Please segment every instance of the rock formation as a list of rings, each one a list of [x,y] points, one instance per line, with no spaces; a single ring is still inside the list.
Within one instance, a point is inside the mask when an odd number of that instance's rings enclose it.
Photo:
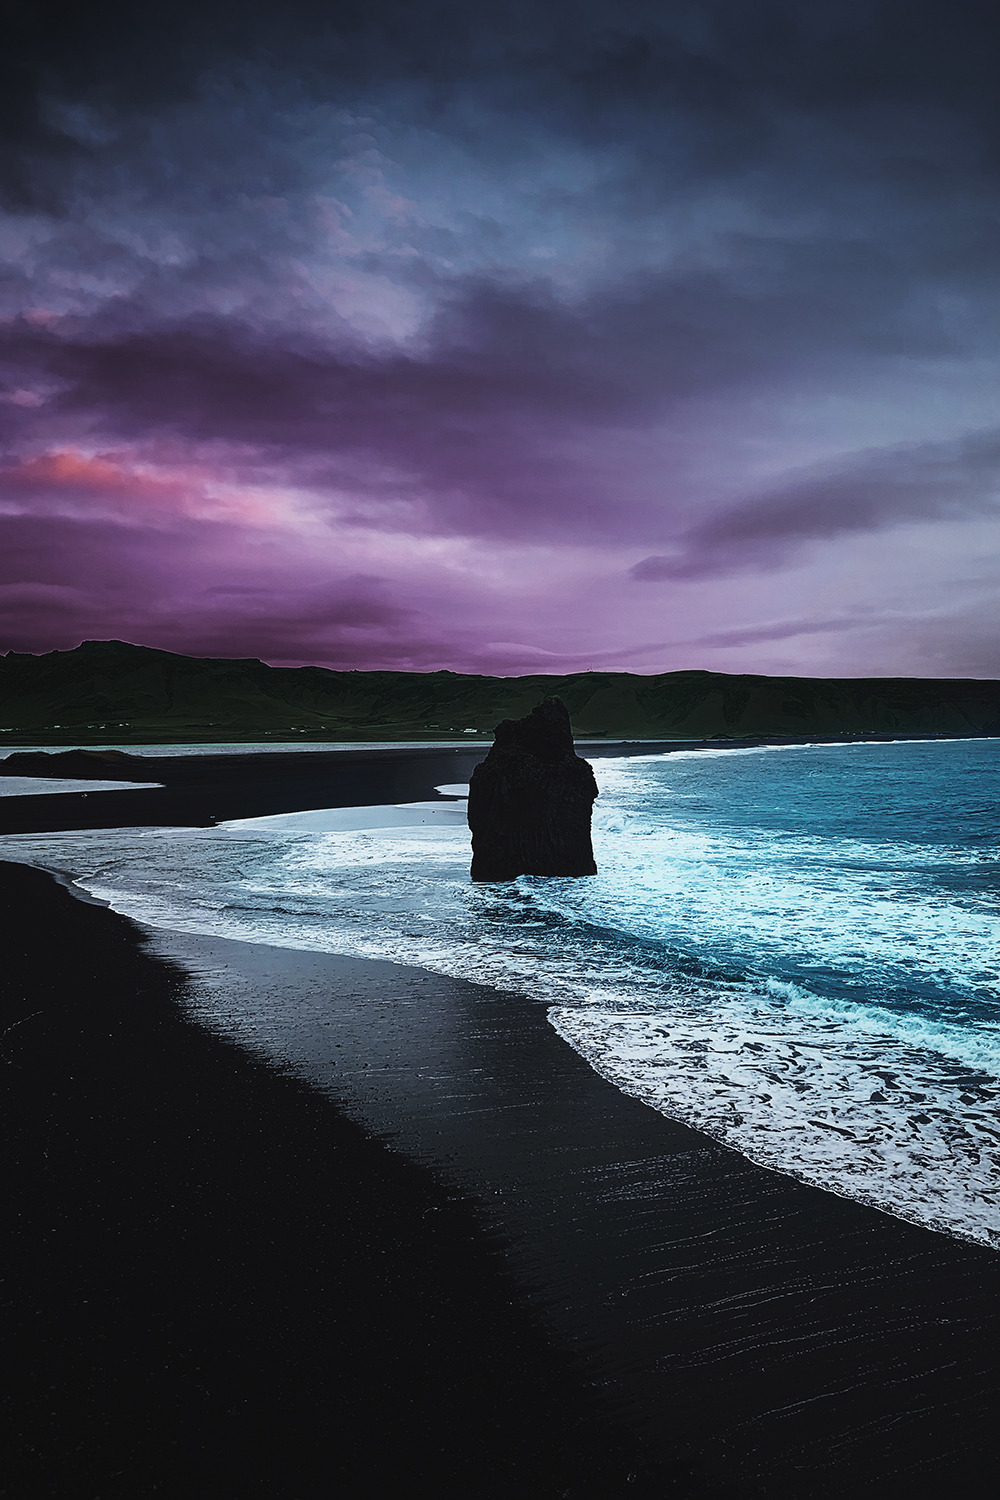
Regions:
[[[149,764],[146,758],[114,750],[73,749],[65,751],[28,751],[11,753],[3,759],[3,774],[20,775],[107,779],[117,774],[123,779],[144,780],[148,778]]]
[[[475,768],[471,777],[468,810],[473,852],[471,875],[473,881],[509,881],[522,874],[553,876],[583,876],[596,874],[590,831],[592,805],[598,791],[591,765],[575,754],[568,711],[559,698],[548,698],[521,720],[504,720],[495,729],[495,741],[485,760]]]

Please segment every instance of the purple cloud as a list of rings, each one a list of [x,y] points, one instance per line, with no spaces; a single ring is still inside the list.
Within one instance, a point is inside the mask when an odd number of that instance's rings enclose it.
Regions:
[[[128,15],[99,1],[58,29],[26,15],[8,50],[0,237],[0,644],[31,650],[107,634],[188,650],[338,664],[512,670],[614,663],[646,671],[701,665],[817,668],[898,670],[916,658],[900,620],[912,619],[964,671],[960,626],[995,586],[996,388],[1000,326],[996,100],[977,8],[924,3],[673,6],[573,4],[415,7],[379,0],[352,8],[208,4]],[[775,625],[773,573],[782,569],[782,621]]]
[[[870,618],[845,616],[826,619],[807,619],[779,622],[773,624],[713,632],[699,637],[699,644],[710,647],[724,647],[756,645],[760,643],[782,641],[809,635],[818,635],[853,630],[872,622]]]
[[[650,556],[631,567],[630,576],[640,582],[724,575],[744,571],[766,571],[782,567],[804,545],[848,534],[888,529],[905,522],[995,516],[1000,506],[1000,434],[991,431],[956,443],[924,445],[862,455],[837,472],[806,479],[768,495],[752,497],[690,529],[679,539],[677,555]]]

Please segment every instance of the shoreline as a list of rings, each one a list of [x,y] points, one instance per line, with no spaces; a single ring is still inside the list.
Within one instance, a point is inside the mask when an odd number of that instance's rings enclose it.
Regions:
[[[33,793],[0,797],[0,835],[130,827],[208,827],[238,819],[338,807],[361,807],[440,799],[436,786],[465,782],[490,748],[489,743],[415,748],[260,749],[224,754],[125,755],[108,761],[99,750],[50,748],[36,753],[9,751],[26,757],[16,765],[19,774],[56,778],[76,777],[133,782],[148,778],[149,790]],[[886,734],[804,738],[758,737],[735,739],[574,742],[585,759],[851,744],[952,742],[961,739],[1000,738],[986,734]],[[0,756],[0,775],[10,757]]]
[[[518,995],[400,965],[148,929],[155,951],[197,974],[195,1016],[318,1087],[354,1120],[473,1199],[561,1343],[574,1348],[623,1418],[663,1461],[678,1451],[713,1483],[768,1497],[930,1496],[972,1480],[994,1430],[998,1392],[993,1354],[1000,1329],[1000,1260],[995,1252],[918,1227],[762,1167],[702,1134],[655,1112],[600,1077],[549,1025],[546,1007]]]
[[[4,1024],[4,1054],[23,1096],[11,1122],[22,1149],[7,1168],[24,1200],[22,1263],[7,1270],[20,1295],[35,1276],[13,1347],[31,1361],[42,1315],[44,1378],[67,1392],[62,1400],[30,1381],[12,1402],[21,1440],[35,1421],[50,1488],[0,1487],[0,1494],[77,1495],[81,1416],[66,1417],[77,1449],[42,1411],[54,1407],[134,1429],[128,1478],[93,1470],[94,1493],[130,1495],[145,1487],[170,1495],[209,1494],[235,1450],[252,1455],[239,1494],[329,1493],[287,1484],[287,1438],[262,1454],[254,1426],[272,1404],[295,1434],[304,1477],[319,1445],[341,1444],[344,1495],[375,1495],[424,1473],[443,1496],[763,1496],[787,1500],[930,1496],[971,1486],[992,1444],[998,1400],[994,1353],[1000,1329],[1000,1259],[992,1252],[919,1229],[765,1169],[620,1093],[560,1040],[535,1002],[404,966],[142,928],[29,866],[0,865],[6,899],[51,928],[68,995],[36,1009],[37,957],[26,945],[20,1011]],[[349,1427],[401,1400],[432,1408],[396,1434],[407,1463],[368,1488],[370,1455],[321,1404],[316,1379],[350,1407]],[[94,1254],[89,1240],[114,1243],[126,1295],[100,1271],[103,1328],[82,1314],[77,1262]],[[293,1041],[278,1065],[254,1055],[261,1015],[293,1017]],[[468,1433],[498,1401],[506,1413],[490,1428],[496,1484],[475,1466]],[[230,1285],[255,1312],[250,1333],[229,1293],[222,1328],[213,1309],[204,1331],[206,1277],[213,1297]],[[429,1357],[450,1372],[447,1413],[412,1370]],[[365,1253],[329,1232],[345,1208],[331,1165],[350,1172],[349,1237],[363,1234]],[[366,1311],[342,1327],[344,1289],[353,1297],[376,1265]],[[354,1391],[373,1316],[384,1319],[378,1358]],[[315,1257],[291,1332],[284,1302],[302,1278],[301,1246]],[[197,1433],[185,1454],[169,1446],[178,1402]],[[168,1413],[162,1423],[123,1392],[125,1372]],[[166,1352],[168,1370],[199,1369],[195,1396],[155,1373]],[[111,1319],[111,1347],[98,1382],[85,1368]],[[260,1007],[242,1037],[220,1020],[245,1011],[248,992]],[[433,1309],[413,1284],[414,1256],[435,1284]],[[272,1368],[314,1371],[279,1393]],[[126,1310],[147,1329],[127,1351]],[[205,1140],[225,1167],[204,1178]],[[351,1379],[330,1367],[330,1333]],[[52,1143],[67,1160],[52,1170]]]
[[[728,1500],[841,1500],[845,1494],[904,1500],[970,1488],[991,1454],[1000,1398],[994,1353],[1000,1333],[1000,1256],[771,1172],[620,1092],[559,1038],[537,1002],[413,967],[151,929],[118,915],[54,871],[0,864],[0,890],[21,955],[0,983],[9,1007],[0,1043],[11,1094],[9,1182],[23,1217],[4,1276],[15,1355],[37,1373],[6,1399],[13,1429],[5,1448],[24,1454],[26,1482],[0,1479],[0,1495],[206,1495],[234,1490],[224,1473],[237,1454],[241,1496],[327,1495],[333,1478],[348,1499],[411,1489],[415,1473],[447,1498],[720,1496]],[[390,769],[384,754],[359,764],[356,786],[384,804],[403,786],[459,779],[426,754]],[[373,1457],[360,1440],[374,1410],[403,1458]],[[182,826],[192,826],[198,782],[174,786]],[[332,1444],[341,1467],[313,1490],[306,1478]],[[262,783],[250,774],[237,792],[259,814]],[[311,781],[280,797],[333,793],[330,781]],[[263,1030],[285,1027],[279,1063]],[[343,1304],[362,1287],[356,1317]],[[77,1489],[81,1452],[92,1466]]]
[[[144,747],[161,750],[168,754],[197,746],[199,753],[208,753],[216,747],[221,755],[259,752],[263,754],[338,753],[357,755],[388,752],[429,754],[442,751],[490,748],[493,732],[478,734],[476,738],[374,739],[339,740],[322,737],[282,740],[257,739],[248,734],[239,738],[211,739],[157,739],[146,737],[115,741],[81,738],[66,734],[48,740],[19,730],[17,739],[0,739],[0,761],[5,753],[62,753],[75,751],[141,753]],[[1000,737],[1000,728],[992,729],[819,731],[809,734],[763,731],[733,736],[721,732],[708,736],[647,736],[631,737],[607,734],[574,736],[574,744],[595,753],[605,746],[696,748],[780,744],[838,744],[843,743],[918,740],[950,740]]]

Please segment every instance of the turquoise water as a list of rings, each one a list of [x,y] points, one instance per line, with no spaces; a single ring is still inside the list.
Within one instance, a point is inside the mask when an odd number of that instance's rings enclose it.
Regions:
[[[1000,949],[997,945],[1000,875],[1000,740],[887,744],[681,755],[619,762],[605,780],[602,829],[614,838],[616,874],[613,902],[585,900],[586,911],[625,937],[643,936],[669,947],[691,971],[762,975],[802,984],[833,1002],[882,1005],[899,1014],[989,1031],[1000,1019]],[[629,836],[653,841],[656,856],[628,846]]]
[[[124,830],[5,839],[0,851],[67,871],[116,908],[154,925],[305,948],[390,958],[524,992],[544,1005],[555,1029],[616,1086],[776,1170],[951,1234],[1000,1246],[1000,740],[975,740],[680,753],[594,762],[601,793],[595,812],[596,878],[471,886],[463,803],[246,820],[217,830]]]
[[[1000,742],[970,741],[799,749],[617,763],[607,788],[616,806],[603,812],[613,848],[614,880],[594,898],[540,896],[565,918],[594,924],[595,943],[631,970],[661,968],[662,987],[647,979],[629,1000],[619,994],[553,1010],[553,1023],[600,1071],[631,1093],[727,1141],[755,1160],[914,1220],[989,1243],[1000,1243],[1000,1116],[1000,863]],[[639,1010],[639,991],[653,1003]]]

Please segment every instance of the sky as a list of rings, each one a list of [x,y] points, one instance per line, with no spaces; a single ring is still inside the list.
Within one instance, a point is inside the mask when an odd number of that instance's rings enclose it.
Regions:
[[[713,670],[814,676],[1000,677],[1000,43],[991,5],[964,0],[476,0],[302,0],[57,6],[33,0],[0,36],[0,651],[46,652],[108,637],[200,656],[255,657],[274,664],[488,673]]]

